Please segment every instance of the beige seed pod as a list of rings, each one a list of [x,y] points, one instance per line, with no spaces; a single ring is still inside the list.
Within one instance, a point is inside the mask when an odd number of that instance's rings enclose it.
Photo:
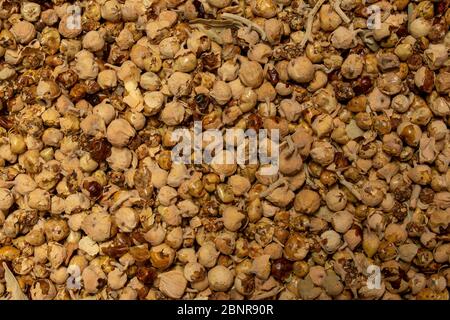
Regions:
[[[328,230],[321,234],[320,239],[321,237],[321,243],[322,247],[326,252],[331,253],[335,252],[342,244],[342,241],[340,235],[336,232],[332,230]]]
[[[318,210],[319,209],[321,200],[319,195],[317,192],[310,190],[301,190],[296,196],[294,203],[294,206],[295,210],[301,213],[308,214],[312,214]]]
[[[196,253],[194,249],[192,248],[183,248],[177,251],[177,258],[182,264],[193,263],[197,261]]]
[[[347,199],[346,195],[342,190],[338,189],[333,189],[328,192],[325,198],[328,208],[334,211],[339,211],[344,209],[347,203]]]
[[[183,270],[185,278],[190,282],[194,282],[201,281],[205,279],[207,275],[205,268],[200,264],[196,262],[189,262],[184,266],[184,270]]]
[[[207,3],[212,6],[216,8],[217,8],[221,9],[229,6],[231,2],[231,0],[208,0]]]
[[[212,290],[216,291],[223,292],[227,291],[232,285],[234,281],[234,276],[232,272],[232,271],[221,265],[218,265],[211,269],[208,273],[208,278],[209,286]]]
[[[302,56],[303,57],[298,57],[289,61],[289,63],[287,67],[287,71],[290,78],[295,81],[299,83],[306,83],[311,81],[314,77],[314,67],[310,60],[306,57]]]
[[[299,150],[294,150],[293,152],[288,150],[288,148],[284,148],[280,153],[280,159],[279,166],[280,172],[286,175],[290,176],[294,175],[300,171],[302,167],[303,161],[301,156],[298,151]]]
[[[418,38],[422,37],[426,37],[431,30],[432,28],[432,22],[422,17],[419,17],[411,22],[409,28],[410,34],[417,39]]]
[[[20,10],[22,17],[26,20],[30,22],[35,22],[39,20],[39,17],[41,13],[41,7],[39,4],[27,1],[22,3]]]
[[[84,289],[89,293],[94,293],[98,292],[101,280],[102,281],[106,281],[106,276],[101,267],[92,265],[88,265],[82,272],[82,278],[84,286]]]
[[[5,188],[0,188],[0,210],[3,211],[7,211],[14,203],[14,198],[13,193],[9,190]]]
[[[176,71],[168,78],[167,83],[169,91],[172,95],[177,96],[185,96],[189,94],[191,90],[191,86],[192,78],[191,74]]]
[[[343,289],[344,291],[344,286],[340,280],[340,279],[333,270],[328,270],[326,275],[323,281],[321,286],[323,287],[327,294],[333,297],[335,297],[342,293]]]
[[[97,77],[97,81],[101,88],[104,89],[113,88],[117,86],[117,76],[115,71],[113,70],[104,70],[100,72],[99,73]]]
[[[94,55],[90,52],[86,50],[82,50],[75,54],[75,60],[76,64],[74,69],[78,75],[79,79],[94,79],[97,77],[99,70],[98,64],[95,62]]]
[[[253,13],[257,16],[262,17],[268,19],[274,17],[277,13],[277,8],[273,0],[252,0],[250,3],[251,9]]]
[[[31,23],[27,21],[20,21],[16,23],[15,23],[10,30],[16,39],[17,42],[21,44],[27,44],[32,40],[34,39],[36,35],[36,31],[35,26]]]
[[[131,208],[123,207],[119,209],[114,213],[115,221],[115,222],[119,228],[122,232],[132,232],[133,230],[137,225],[139,217],[137,213]]]
[[[166,230],[163,228],[161,224],[156,224],[149,230],[144,235],[144,239],[149,242],[152,246],[156,246],[160,244],[164,241],[166,234]]]
[[[272,44],[274,44],[279,43],[284,32],[284,28],[283,24],[279,19],[274,18],[265,20],[264,25],[264,30],[266,34],[267,38],[267,41]]]
[[[345,233],[351,226],[353,222],[353,215],[349,212],[345,210],[343,211],[339,211],[334,213],[331,219],[331,223],[335,231],[339,232],[340,233]]]
[[[85,217],[81,225],[82,230],[94,241],[101,242],[107,240],[111,235],[111,229],[112,223],[111,216],[105,212],[99,210],[95,210],[97,211],[93,212]]]
[[[83,48],[92,52],[96,52],[102,50],[105,44],[105,41],[102,34],[98,31],[89,31],[83,38],[82,42]]]
[[[240,212],[236,207],[232,206],[229,206],[224,209],[222,216],[223,221],[225,228],[226,228],[231,231],[236,231],[240,228],[241,228],[245,218],[245,215]]]
[[[162,270],[166,269],[171,266],[174,261],[176,252],[175,251],[175,250],[170,247],[166,244],[165,245],[164,243],[157,246],[151,248],[150,253],[150,261],[153,267]]]
[[[73,21],[76,19],[73,15],[65,14],[61,19],[59,24],[58,27],[58,31],[64,38],[73,39],[77,37],[81,34],[82,30],[82,28],[81,24],[78,24]]]
[[[125,273],[122,271],[116,268],[109,273],[107,278],[108,280],[108,286],[113,290],[118,290],[124,287],[127,281],[127,277]]]
[[[229,177],[228,181],[234,194],[237,196],[240,196],[246,194],[250,189],[251,185],[249,180],[245,177],[238,175],[234,175],[230,177]]]
[[[215,99],[218,104],[221,105],[225,105],[231,99],[232,95],[231,89],[229,85],[226,82],[222,81],[216,81],[213,86],[212,90],[210,92],[210,96]]]
[[[383,185],[380,180],[375,180],[377,181],[368,181],[364,183],[362,188],[361,189],[361,201],[365,204],[369,206],[375,207],[376,206],[382,202],[385,195],[385,189]]]
[[[366,255],[370,258],[376,253],[380,244],[380,240],[376,234],[376,233],[369,231],[364,230],[362,246],[364,251]]]
[[[419,248],[416,244],[411,243],[409,244],[404,244],[399,246],[398,250],[400,259],[406,262],[410,262],[413,260],[417,253]]]
[[[126,146],[130,140],[136,133],[132,126],[124,119],[117,119],[112,121],[109,125],[107,129],[106,135],[108,140],[113,146],[120,147]]]
[[[254,61],[243,61],[241,64],[239,71],[239,77],[241,81],[244,85],[252,88],[256,88],[260,86],[262,83],[264,78],[263,75],[263,70],[261,66],[258,62]]]
[[[349,49],[355,46],[356,45],[354,36],[353,32],[348,29],[348,28],[341,26],[340,26],[331,34],[331,38],[330,38],[332,46],[336,48],[337,49]]]
[[[262,255],[260,256],[255,258],[252,263],[251,272],[254,273],[257,278],[265,280],[269,278],[271,271],[270,255]]]
[[[335,12],[331,5],[327,4],[325,4],[321,6],[319,13],[320,25],[321,29],[325,31],[330,32],[334,31],[342,22],[342,20],[340,16]]]
[[[219,175],[230,176],[236,171],[237,167],[233,154],[228,150],[224,150],[215,155],[211,162],[211,168]]]
[[[112,22],[116,22],[120,21],[122,14],[121,5],[118,1],[114,0],[107,0],[101,7],[101,17],[106,20]]]
[[[206,242],[200,247],[197,253],[198,258],[198,262],[202,265],[207,268],[212,268],[216,263],[218,257],[220,253],[216,250],[214,243],[210,242]]]
[[[363,69],[363,59],[358,55],[354,54],[350,54],[344,61],[341,67],[341,72],[344,77],[348,79],[356,79],[362,73]]]
[[[50,280],[46,279],[38,279],[40,280],[36,280],[30,288],[30,295],[32,300],[51,300],[55,297],[57,292],[56,288],[52,282]]]

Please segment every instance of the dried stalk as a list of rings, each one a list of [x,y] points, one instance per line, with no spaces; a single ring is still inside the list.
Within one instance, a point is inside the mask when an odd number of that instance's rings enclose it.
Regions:
[[[340,7],[342,0],[336,0],[334,3],[333,7],[336,12],[346,24],[350,23],[351,21],[351,20]]]
[[[6,283],[7,290],[11,295],[11,299],[9,300],[28,300],[28,298],[22,291],[18,282],[11,271],[10,270],[5,262],[3,262],[3,267],[5,271],[5,275],[4,276]]]
[[[267,37],[264,30],[258,25],[250,20],[241,16],[236,15],[231,13],[222,13],[221,16],[222,18],[234,21],[239,22],[249,27],[250,27],[260,34],[262,40],[266,40],[268,38]]]
[[[312,32],[312,27],[315,16],[319,10],[320,8],[326,0],[319,0],[311,11],[308,15],[306,31],[304,37],[300,43],[300,47],[303,48],[310,39]]]

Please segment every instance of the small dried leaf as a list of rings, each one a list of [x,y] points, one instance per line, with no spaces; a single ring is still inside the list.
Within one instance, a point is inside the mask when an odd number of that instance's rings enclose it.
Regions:
[[[346,132],[348,137],[352,140],[353,140],[364,135],[364,131],[360,129],[357,125],[355,120],[351,120],[349,124],[346,127]]]
[[[6,263],[2,263],[5,270],[5,279],[6,283],[7,291],[11,293],[11,299],[9,300],[28,300],[28,298],[22,291],[19,284],[13,274],[9,269]]]

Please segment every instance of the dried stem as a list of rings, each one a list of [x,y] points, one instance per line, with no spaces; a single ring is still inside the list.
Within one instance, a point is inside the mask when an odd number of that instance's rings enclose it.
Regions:
[[[336,12],[346,24],[350,23],[351,21],[351,20],[340,7],[342,0],[336,0],[334,3],[333,7]]]
[[[304,37],[300,43],[300,47],[303,48],[310,39],[312,33],[312,29],[313,23],[315,16],[319,10],[320,8],[326,0],[319,0],[314,7],[310,12],[308,15],[306,31]]]
[[[279,187],[288,183],[286,179],[283,177],[281,178],[280,178],[275,182],[272,184],[265,190],[259,194],[260,198],[264,198],[269,195],[272,191]]]
[[[250,20],[241,16],[225,12],[227,13],[222,13],[221,16],[222,18],[239,22],[250,27],[259,33],[263,41],[267,39],[267,37],[264,30],[258,25]]]

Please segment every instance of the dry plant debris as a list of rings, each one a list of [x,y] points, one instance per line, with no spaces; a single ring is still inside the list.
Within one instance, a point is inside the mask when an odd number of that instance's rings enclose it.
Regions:
[[[62,0],[1,0],[0,9],[0,299],[322,299],[449,300],[450,275],[450,63],[449,0],[82,0],[75,3]],[[278,129],[281,137],[279,173],[263,176],[260,165],[213,164],[187,165],[172,162],[171,151],[177,142],[170,135],[176,128],[193,128],[194,121],[201,121],[204,129]],[[372,270],[380,272],[381,282],[372,286]]]

